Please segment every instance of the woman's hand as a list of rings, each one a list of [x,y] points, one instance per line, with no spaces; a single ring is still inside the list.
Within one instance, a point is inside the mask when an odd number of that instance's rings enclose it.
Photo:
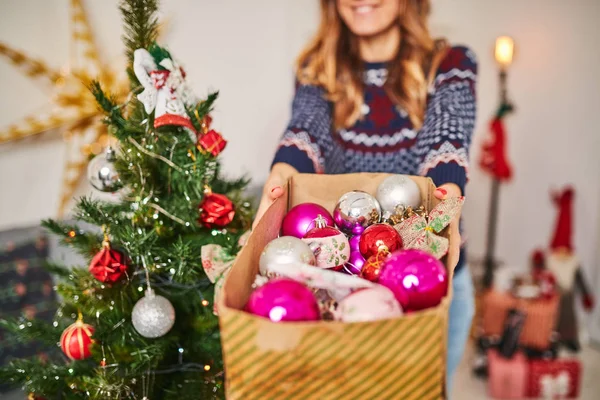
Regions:
[[[252,227],[254,229],[266,211],[275,200],[283,195],[284,191],[284,187],[289,177],[299,172],[297,170],[288,164],[282,163],[278,163],[273,166],[270,174],[264,186],[261,199]]]
[[[455,268],[459,260],[461,241],[461,237],[459,229],[460,214],[459,212],[449,226],[450,245],[448,253],[447,264],[451,269]],[[434,196],[439,199],[442,200],[453,197],[460,197],[462,194],[460,188],[455,184],[450,183],[439,186],[434,192]]]

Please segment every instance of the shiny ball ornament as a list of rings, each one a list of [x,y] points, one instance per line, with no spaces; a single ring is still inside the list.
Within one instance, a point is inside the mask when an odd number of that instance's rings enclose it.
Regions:
[[[338,303],[336,314],[341,322],[365,322],[396,318],[400,317],[403,313],[401,308],[393,293],[388,289],[382,286],[376,286],[376,287],[361,289],[352,293]]]
[[[359,242],[359,251],[366,259],[374,255],[380,251],[394,252],[402,248],[403,243],[400,235],[393,227],[387,224],[375,224],[366,228],[364,232],[361,234]]]
[[[110,146],[102,153],[97,155],[88,163],[87,176],[90,183],[94,188],[102,192],[108,192],[112,193],[118,190],[123,186],[114,163],[116,159],[115,151]]]
[[[101,282],[112,284],[124,277],[128,268],[126,256],[121,252],[110,247],[107,241],[105,241],[102,248],[92,259],[89,266],[89,271],[95,278]]]
[[[282,222],[282,236],[293,236],[300,239],[306,235],[308,231],[315,227],[315,220],[320,216],[326,220],[328,226],[333,226],[334,224],[330,213],[323,207],[315,203],[302,203],[291,208],[285,216]]]
[[[421,204],[421,195],[420,190],[416,182],[406,175],[393,175],[384,179],[379,185],[376,193],[376,197],[380,204],[383,212],[386,218],[395,213],[398,206],[404,208],[411,207],[416,210]]]
[[[145,291],[145,296],[136,303],[132,311],[132,322],[135,329],[140,335],[146,338],[156,338],[161,337],[170,331],[174,324],[175,320],[175,311],[169,300],[162,296],[155,294],[153,290],[149,289]]]
[[[420,250],[411,249],[397,252],[392,254],[386,259],[379,276],[379,283],[392,291],[405,312],[420,310],[436,306],[447,293],[448,285],[448,274],[443,264],[430,254]]]
[[[320,319],[320,311],[319,306],[314,294],[305,286],[298,282],[288,279],[275,279],[265,284],[252,292],[246,306],[246,310],[255,315],[267,318],[274,322],[289,321],[315,321]]]
[[[365,262],[361,270],[361,277],[372,282],[378,282],[380,277],[381,270],[385,261],[390,254],[386,252],[382,251],[368,258]]]
[[[82,360],[91,356],[90,347],[94,342],[92,338],[95,329],[90,325],[86,324],[79,318],[77,321],[65,329],[62,334],[60,340],[60,346],[64,354],[71,360]]]
[[[292,236],[282,236],[271,241],[265,247],[259,259],[259,271],[262,276],[271,276],[269,269],[269,265],[284,265],[298,262],[310,265],[316,265],[316,259],[314,254],[310,247],[302,240]]]
[[[302,240],[308,245],[315,255],[316,259],[316,264],[319,268],[328,269],[340,270],[349,259],[350,255],[350,246],[348,240],[345,235],[336,228],[331,226],[327,226],[327,221],[320,215],[315,221],[316,226],[307,233]]]
[[[359,251],[360,235],[355,235],[350,237],[349,242],[351,251]]]
[[[381,218],[381,208],[378,202],[374,197],[367,193],[362,191],[352,191],[345,194],[338,200],[333,213],[333,217],[336,225],[345,233],[349,235],[360,235],[368,226],[379,222]]]
[[[349,260],[347,264],[347,266],[352,272],[356,272],[359,275],[366,261],[364,257],[362,255],[359,250],[354,250],[352,251],[351,251]]]

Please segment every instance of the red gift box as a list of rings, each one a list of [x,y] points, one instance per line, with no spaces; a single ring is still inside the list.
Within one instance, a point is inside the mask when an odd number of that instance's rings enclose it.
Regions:
[[[501,399],[522,399],[526,397],[527,390],[528,364],[524,355],[519,352],[509,359],[504,358],[494,349],[488,351],[488,393],[492,398]]]
[[[529,376],[528,395],[533,398],[540,397],[546,399],[560,399],[577,398],[579,394],[581,371],[581,365],[579,360],[573,359],[560,359],[556,360],[538,360],[530,362],[529,371]]]

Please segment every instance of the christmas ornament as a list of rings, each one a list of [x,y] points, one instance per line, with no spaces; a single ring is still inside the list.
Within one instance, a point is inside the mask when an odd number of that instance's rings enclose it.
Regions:
[[[316,226],[307,233],[302,240],[306,243],[316,256],[316,265],[321,268],[339,270],[348,261],[350,254],[350,248],[347,237],[336,228],[331,226],[327,226],[327,222],[320,214],[315,221]]]
[[[436,306],[447,293],[448,283],[448,276],[444,265],[432,255],[420,250],[411,249],[397,252],[390,255],[385,261],[381,269],[378,282],[392,291],[404,311],[414,311]]]
[[[202,152],[207,152],[211,154],[215,157],[219,155],[223,151],[226,146],[227,142],[219,133],[214,130],[211,130],[206,133],[201,135],[198,141],[198,149]]]
[[[89,266],[89,271],[98,281],[106,283],[114,283],[121,279],[125,274],[128,268],[127,261],[127,257],[121,252],[112,248],[109,241],[107,228],[104,226],[104,239],[102,244],[102,248],[92,259]]]
[[[67,357],[72,360],[82,360],[91,356],[90,347],[94,340],[91,338],[94,332],[94,328],[90,325],[84,323],[80,314],[77,321],[65,329],[62,334],[60,340],[60,345],[62,350]]]
[[[137,332],[142,336],[148,338],[157,338],[165,335],[172,327],[175,321],[175,311],[169,300],[162,296],[155,294],[153,290],[149,288],[145,291],[145,296],[136,303],[132,311],[132,323]]]
[[[349,242],[350,248],[352,252],[357,251],[359,251],[359,249],[360,235],[355,235],[350,237]]]
[[[104,153],[98,155],[93,158],[88,165],[87,172],[89,183],[96,189],[103,192],[115,192],[122,187],[122,183],[120,179],[114,163],[116,159],[115,152],[111,147],[107,147]]]
[[[246,306],[246,310],[251,313],[262,317],[269,318],[272,322],[289,321],[312,321],[319,320],[320,316],[319,306],[315,297],[311,291],[301,283],[288,279],[276,279],[265,284],[251,293],[250,297]]]
[[[431,254],[438,259],[442,258],[448,251],[450,241],[446,238],[438,235],[443,229],[447,227],[460,211],[465,197],[454,197],[442,201],[427,215],[421,215],[415,214],[401,223],[394,226],[402,238],[404,249],[417,249],[424,250]]]
[[[333,219],[328,211],[323,207],[314,203],[301,203],[289,210],[282,222],[282,236],[293,236],[300,239],[304,237],[309,230],[315,227],[315,221],[320,214],[327,222],[327,225],[334,226]]]
[[[385,251],[380,251],[366,260],[361,270],[361,277],[369,281],[374,282],[378,282],[380,277],[381,269],[385,261],[389,257],[389,253]]]
[[[392,226],[385,224],[375,224],[366,228],[364,232],[361,234],[359,242],[359,249],[361,254],[366,258],[370,257],[380,251],[394,252],[402,247],[402,239],[396,230]]]
[[[417,208],[421,205],[421,195],[420,190],[416,182],[406,175],[391,175],[383,180],[377,188],[376,197],[381,206],[384,219],[396,213],[397,208],[404,209],[408,207]]]
[[[195,129],[187,112],[186,108],[194,107],[196,102],[185,80],[185,71],[172,59],[167,51],[154,44],[149,51],[142,48],[134,51],[133,69],[135,74],[144,90],[137,97],[144,105],[146,113],[150,114],[154,111],[154,127],[158,128],[167,125],[173,125],[185,128],[194,144],[197,138]]]
[[[71,57],[60,64],[68,64],[69,68],[59,70],[49,65],[43,60],[37,59],[4,43],[0,43],[0,54],[33,81],[49,84],[52,89],[47,108],[35,112],[0,130],[0,143],[22,139],[31,136],[35,136],[54,129],[61,131],[65,137],[66,152],[63,158],[63,174],[58,214],[62,216],[80,183],[81,178],[85,173],[89,154],[97,154],[106,143],[107,137],[107,126],[104,122],[104,113],[97,105],[95,97],[89,88],[93,80],[97,80],[106,93],[110,93],[118,104],[122,103],[130,92],[129,83],[113,66],[120,64],[108,59],[103,62],[99,49],[96,45],[94,32],[89,23],[82,0],[71,0],[69,4],[71,25],[70,39],[62,39],[64,43],[68,40]]]
[[[266,276],[272,276],[269,266],[274,265],[283,265],[298,262],[310,265],[316,265],[315,255],[307,243],[293,236],[283,236],[273,240],[266,245],[261,255],[259,261],[259,270],[261,275]]]
[[[352,191],[343,195],[338,201],[333,214],[336,225],[345,233],[349,235],[357,235],[362,233],[366,227],[374,223],[379,223],[381,216],[381,208],[378,202],[374,197],[367,193],[362,191]]]
[[[354,250],[352,251],[351,251],[349,259],[347,264],[346,265],[350,270],[352,274],[359,274],[363,267],[366,261],[364,257],[362,255],[359,250]]]
[[[233,219],[235,215],[233,204],[229,198],[222,194],[213,193],[209,190],[208,190],[199,206],[200,215],[199,222],[202,225],[208,228],[227,226]]]
[[[402,310],[398,302],[391,291],[382,285],[369,288],[361,289],[351,294],[339,302],[336,312],[338,319],[343,322],[363,322],[397,318],[402,315]]]
[[[482,143],[482,150],[480,154],[480,159],[479,164],[482,170],[486,172],[499,181],[509,181],[512,176],[512,168],[507,158],[506,145],[506,134],[502,116],[496,116],[490,123],[490,137],[486,141]]]

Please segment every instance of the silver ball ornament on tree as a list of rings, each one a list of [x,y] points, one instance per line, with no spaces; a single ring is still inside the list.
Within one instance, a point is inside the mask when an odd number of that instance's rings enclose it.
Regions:
[[[363,191],[354,190],[345,194],[338,200],[333,213],[334,220],[339,229],[349,235],[358,235],[362,233],[367,226],[380,222],[381,216],[381,206],[375,197]]]
[[[376,197],[380,204],[384,214],[384,218],[388,218],[397,212],[398,208],[405,209],[409,207],[416,209],[421,205],[421,195],[420,190],[416,182],[406,175],[401,175],[397,174],[385,178],[379,185],[376,193]]]
[[[157,338],[163,336],[170,331],[175,321],[175,311],[169,300],[162,296],[156,295],[151,288],[145,291],[145,296],[136,303],[132,311],[132,322],[137,332],[142,336],[148,338]]]
[[[269,265],[281,265],[300,262],[305,264],[316,265],[315,255],[309,246],[302,240],[292,236],[282,236],[271,241],[265,247],[259,259],[259,270],[261,275],[266,276],[270,276]]]
[[[90,184],[96,189],[103,192],[115,192],[123,186],[115,166],[114,162],[116,159],[115,150],[108,146],[107,149],[102,153],[94,157],[88,164],[87,175]]]

